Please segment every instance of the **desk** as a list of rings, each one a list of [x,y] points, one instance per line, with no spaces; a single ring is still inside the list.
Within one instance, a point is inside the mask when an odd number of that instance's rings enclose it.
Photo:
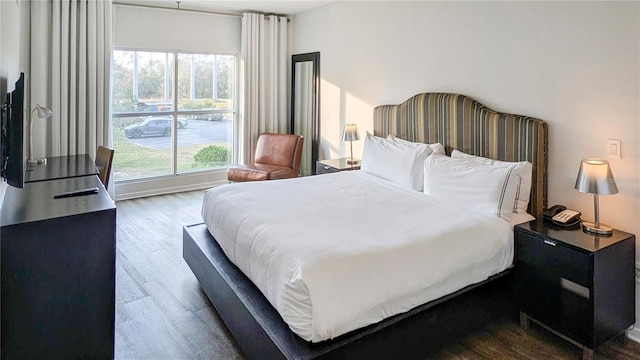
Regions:
[[[98,175],[99,172],[90,156],[85,153],[80,155],[71,155],[65,156],[49,157],[46,164],[28,164],[25,170],[25,183],[35,182],[49,180],[61,179],[85,176]]]
[[[1,359],[109,359],[114,357],[116,213],[116,207],[96,175],[26,183],[23,189],[8,187],[0,218],[0,268],[1,280],[0,317]],[[54,195],[62,192],[96,186],[100,192],[91,195],[54,199]]]

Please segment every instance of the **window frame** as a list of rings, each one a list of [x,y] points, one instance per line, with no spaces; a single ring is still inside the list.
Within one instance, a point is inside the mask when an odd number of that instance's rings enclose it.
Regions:
[[[178,121],[178,116],[185,116],[215,113],[231,113],[231,129],[230,148],[232,152],[229,167],[237,164],[239,145],[238,105],[240,101],[240,95],[238,83],[240,76],[240,66],[239,54],[234,52],[203,52],[199,51],[122,47],[113,47],[112,52],[121,51],[166,53],[173,58],[173,68],[174,80],[172,86],[173,99],[171,101],[172,107],[171,111],[154,111],[116,112],[111,111],[110,122],[117,118],[152,116],[171,116],[171,170],[169,174],[147,176],[135,178],[114,180],[114,184],[117,192],[119,185],[133,185],[137,187],[142,187],[145,193],[155,193],[154,188],[158,190],[158,194],[170,192],[163,189],[162,180],[173,179],[180,177],[191,177],[203,174],[226,174],[228,166],[182,172],[178,172],[178,160],[176,155],[178,150],[178,139],[177,135]],[[233,97],[233,104],[232,108],[195,110],[178,110],[178,59],[179,55],[190,55],[210,55],[233,56],[234,60],[234,66],[233,83],[230,91]],[[112,106],[113,96],[113,66],[111,72],[112,81],[110,106]],[[126,196],[118,199],[132,198],[137,196]],[[154,187],[148,187],[144,184],[148,184]]]

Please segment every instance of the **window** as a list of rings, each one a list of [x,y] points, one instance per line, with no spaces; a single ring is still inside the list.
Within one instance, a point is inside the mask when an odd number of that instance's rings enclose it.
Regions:
[[[113,120],[113,144],[115,151],[113,165],[114,180],[118,181],[168,175],[226,167],[231,164],[232,154],[233,124],[235,117],[235,99],[236,57],[231,55],[115,50],[113,56],[113,79],[112,98]]]

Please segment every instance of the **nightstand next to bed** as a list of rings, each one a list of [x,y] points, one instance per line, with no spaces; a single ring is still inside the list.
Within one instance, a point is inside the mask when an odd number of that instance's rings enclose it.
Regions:
[[[316,162],[316,174],[322,174],[333,173],[343,171],[355,170],[359,170],[361,164],[360,160],[354,158],[354,160],[357,160],[358,162],[354,164],[348,164],[347,161],[351,158],[340,158],[337,159],[320,160]]]
[[[599,236],[582,231],[579,227],[572,229],[565,229],[543,221],[533,221],[515,226],[516,266],[516,294],[520,312],[521,327],[527,331],[530,319],[583,348],[583,359],[591,359],[595,348],[613,338],[626,339],[626,332],[635,320],[635,276],[634,271],[635,235],[615,230],[611,236]]]

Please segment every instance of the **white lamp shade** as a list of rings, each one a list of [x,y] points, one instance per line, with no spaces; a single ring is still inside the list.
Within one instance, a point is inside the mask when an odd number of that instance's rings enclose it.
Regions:
[[[36,104],[34,110],[35,111],[38,118],[47,118],[51,116],[53,114],[51,110],[38,104]]]
[[[592,158],[587,158],[582,160],[575,185],[575,189],[581,192],[599,195],[608,195],[618,193],[618,189],[612,174],[608,161],[602,159]]]
[[[344,141],[355,141],[360,140],[359,134],[358,131],[357,124],[345,124],[342,139]]]

